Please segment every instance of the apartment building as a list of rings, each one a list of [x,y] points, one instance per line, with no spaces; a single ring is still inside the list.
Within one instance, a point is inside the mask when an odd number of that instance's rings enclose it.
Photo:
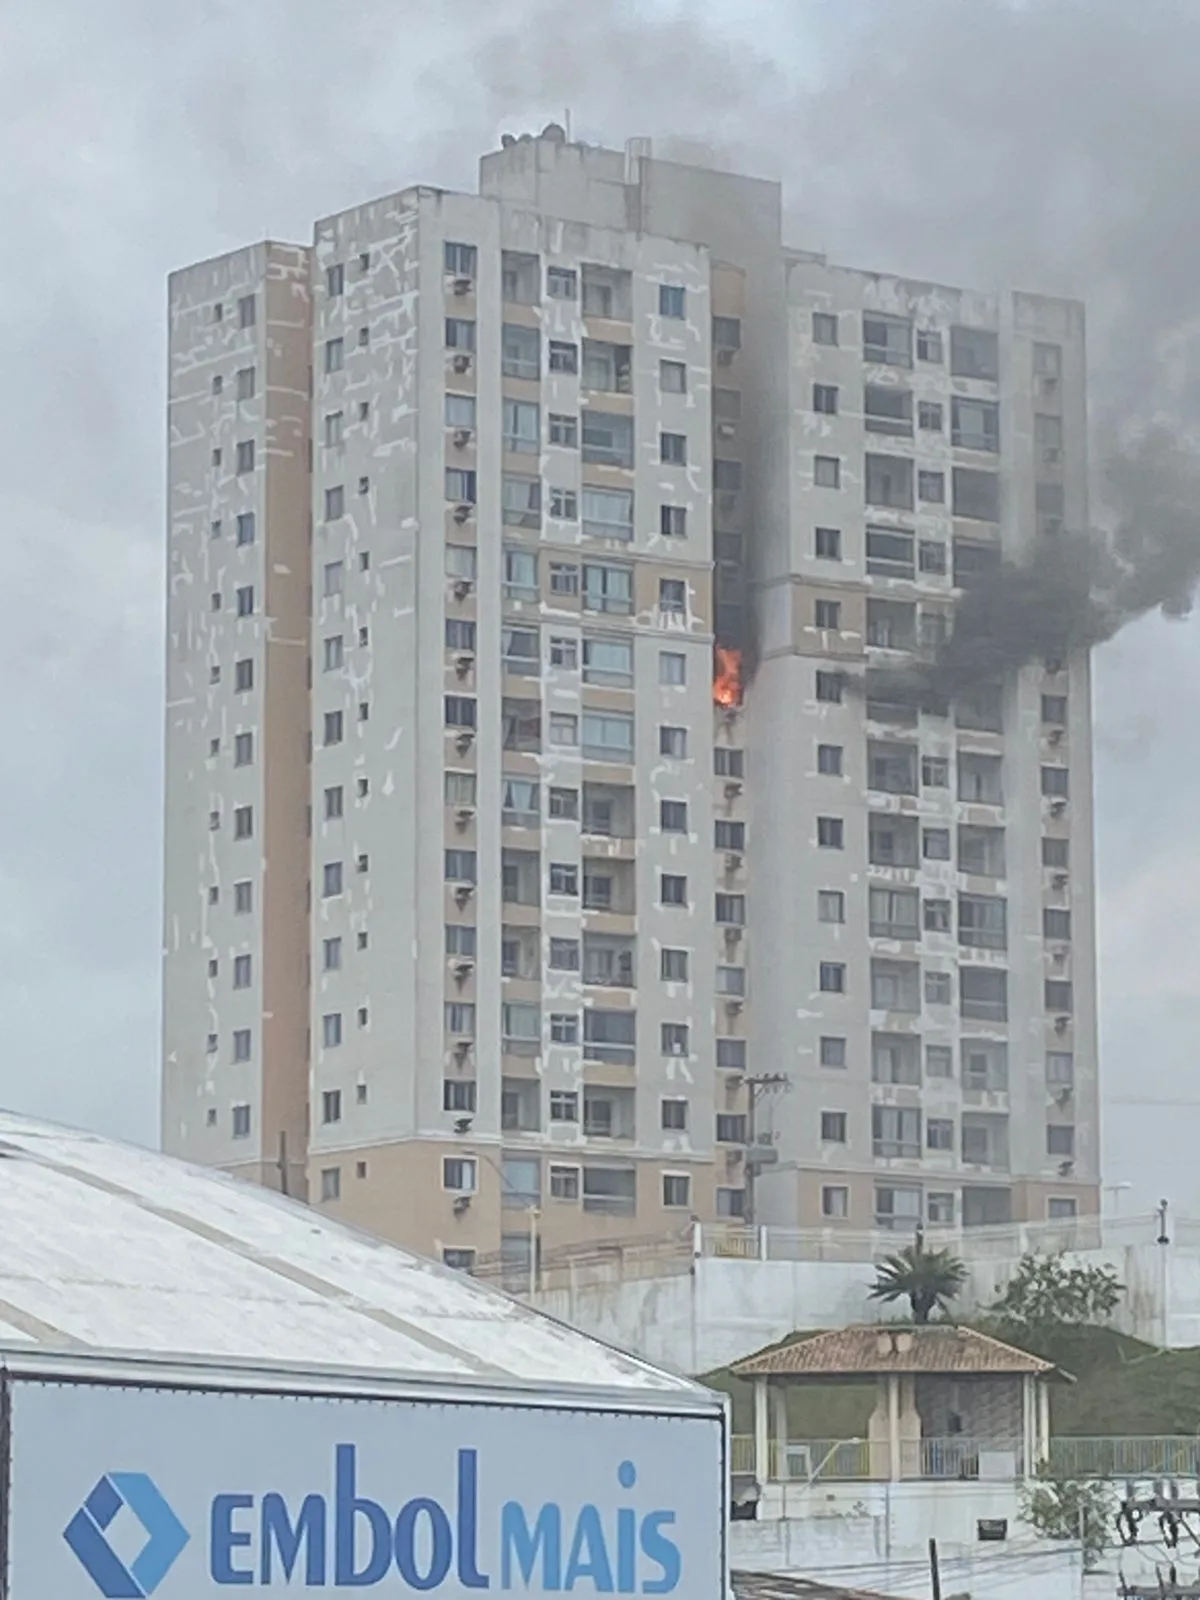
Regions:
[[[644,141],[618,152],[573,145],[554,127],[483,158],[478,196],[418,187],[318,222],[311,247],[261,245],[172,279],[170,534],[164,1142],[169,1150],[290,1188],[354,1221],[464,1267],[497,1250],[518,1269],[544,1247],[670,1232],[697,1216],[836,1227],[995,1220],[1093,1209],[1098,1187],[1087,662],[1031,663],[1018,680],[937,717],[881,702],[872,674],[916,658],[991,562],[1086,512],[1082,318],[1077,306],[1025,296],[988,297],[850,272],[783,248],[777,185],[655,160]]]

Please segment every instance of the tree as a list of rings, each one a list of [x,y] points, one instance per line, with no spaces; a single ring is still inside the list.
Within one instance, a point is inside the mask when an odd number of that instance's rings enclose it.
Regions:
[[[1011,1327],[1029,1334],[1043,1334],[1058,1328],[1107,1322],[1125,1291],[1113,1270],[1098,1266],[1069,1266],[1061,1256],[1048,1256],[1029,1253],[1023,1256],[992,1311]]]
[[[1093,1572],[1108,1544],[1114,1497],[1111,1486],[1104,1481],[1068,1479],[1043,1462],[1036,1480],[1022,1486],[1020,1516],[1042,1537],[1055,1540],[1077,1540],[1082,1544],[1084,1569]]]
[[[870,1298],[889,1303],[908,1298],[914,1321],[920,1325],[927,1324],[934,1309],[945,1312],[950,1301],[958,1295],[967,1276],[965,1265],[947,1250],[927,1250],[919,1236],[913,1244],[886,1258],[877,1266],[875,1283],[870,1291]]]

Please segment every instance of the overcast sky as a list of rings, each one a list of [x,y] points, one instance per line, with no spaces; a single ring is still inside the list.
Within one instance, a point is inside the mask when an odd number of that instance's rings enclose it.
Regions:
[[[786,184],[790,241],[856,265],[955,282],[1076,294],[1089,301],[1095,417],[1125,425],[1165,415],[1191,428],[1200,417],[1200,250],[1200,6],[1189,0],[735,0],[628,6],[616,0],[465,0],[438,9],[401,0],[195,0],[184,8],[150,0],[11,0],[0,13],[0,347],[3,354],[0,627],[7,735],[0,750],[0,1006],[5,1023],[0,1102],[151,1143],[157,1139],[165,327],[165,276],[173,268],[265,236],[308,241],[313,219],[416,181],[474,188],[476,157],[506,131],[530,131],[570,107],[576,137],[619,145],[632,134],[695,138]],[[1148,1207],[1161,1193],[1199,1215],[1200,997],[1193,905],[1199,905],[1200,623],[1137,623],[1099,652],[1095,677],[1107,1182],[1132,1184],[1122,1207]]]

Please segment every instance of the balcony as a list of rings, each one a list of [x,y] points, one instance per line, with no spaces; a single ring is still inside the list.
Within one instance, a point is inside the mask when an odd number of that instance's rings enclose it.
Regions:
[[[634,939],[588,933],[583,940],[582,976],[585,984],[598,986],[632,988],[636,982],[636,945]]]
[[[584,1060],[632,1066],[636,1055],[636,1013],[628,1010],[617,1011],[589,1008],[584,1011]]]
[[[634,863],[613,859],[584,857],[582,910],[633,916],[636,912],[636,883]]]

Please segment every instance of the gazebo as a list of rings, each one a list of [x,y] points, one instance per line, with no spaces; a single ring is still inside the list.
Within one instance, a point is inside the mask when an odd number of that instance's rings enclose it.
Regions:
[[[881,1324],[845,1328],[771,1347],[732,1366],[733,1374],[754,1383],[754,1473],[759,1483],[836,1478],[894,1482],[915,1479],[1019,1479],[1033,1473],[1049,1452],[1049,1381],[1070,1378],[1051,1363],[971,1329],[949,1325],[910,1326]],[[786,1387],[873,1381],[878,1392],[864,1438],[851,1440],[790,1439]]]

